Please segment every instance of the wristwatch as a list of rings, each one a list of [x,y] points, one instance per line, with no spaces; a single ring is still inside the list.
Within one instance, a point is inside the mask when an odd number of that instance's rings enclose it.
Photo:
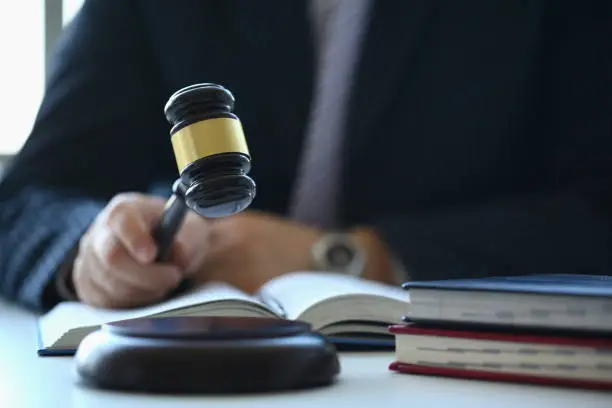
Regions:
[[[315,270],[349,274],[355,276],[360,277],[364,274],[366,260],[365,253],[353,237],[349,233],[335,232],[330,232],[323,235],[312,247],[311,252],[313,266]]]

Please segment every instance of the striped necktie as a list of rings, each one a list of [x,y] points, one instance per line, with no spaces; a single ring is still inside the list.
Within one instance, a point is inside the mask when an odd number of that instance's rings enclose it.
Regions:
[[[300,164],[290,210],[293,219],[314,226],[327,229],[337,227],[340,217],[338,204],[341,188],[342,148],[346,115],[355,67],[358,63],[361,40],[366,30],[369,0],[340,0],[327,19],[327,26],[317,29],[320,40],[316,86],[309,124],[307,130]]]

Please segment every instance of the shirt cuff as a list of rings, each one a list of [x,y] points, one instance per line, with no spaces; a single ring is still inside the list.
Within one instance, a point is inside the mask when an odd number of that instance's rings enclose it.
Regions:
[[[61,265],[55,279],[55,289],[61,301],[78,301],[79,299],[73,284],[72,276],[73,264],[78,252],[78,248],[74,248],[67,256],[63,263]]]

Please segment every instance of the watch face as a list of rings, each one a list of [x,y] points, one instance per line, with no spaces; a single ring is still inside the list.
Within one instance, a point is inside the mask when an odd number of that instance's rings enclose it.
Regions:
[[[326,263],[334,270],[338,269],[342,269],[346,267],[351,264],[355,257],[355,252],[353,248],[345,244],[341,243],[336,243],[329,248],[326,254]]]
[[[317,270],[339,272],[357,276],[361,276],[365,266],[364,254],[354,240],[346,234],[339,233],[328,233],[312,247],[313,267]]]

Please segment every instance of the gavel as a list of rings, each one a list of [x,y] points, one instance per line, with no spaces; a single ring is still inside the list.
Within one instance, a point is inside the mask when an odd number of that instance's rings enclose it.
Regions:
[[[242,211],[251,204],[256,194],[256,185],[253,179],[248,175],[251,169],[251,158],[240,120],[233,112],[235,99],[231,92],[223,86],[210,83],[200,83],[180,89],[169,98],[164,109],[165,117],[172,127],[170,131],[172,145],[180,177],[173,184],[171,196],[167,202],[163,213],[152,234],[158,247],[157,262],[168,260],[173,240],[181,225],[187,211],[191,210],[205,218],[217,218],[226,217]]]
[[[334,346],[320,334],[312,332],[310,325],[302,322],[271,318],[228,316],[184,316],[139,318],[106,323],[83,339],[75,355],[76,371],[82,384],[98,388],[139,392],[184,393],[231,393],[264,392],[306,388],[332,384],[341,370]],[[233,112],[234,98],[230,91],[219,85],[204,83],[182,88],[169,98],[164,110],[166,118],[171,125],[170,134],[179,174],[153,235],[158,247],[157,261],[162,262],[170,258],[173,241],[189,209],[206,218],[227,217],[244,210],[252,203],[256,193],[255,181],[248,175],[251,169],[251,159],[240,120]],[[176,292],[186,288],[184,283]]]

